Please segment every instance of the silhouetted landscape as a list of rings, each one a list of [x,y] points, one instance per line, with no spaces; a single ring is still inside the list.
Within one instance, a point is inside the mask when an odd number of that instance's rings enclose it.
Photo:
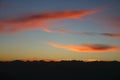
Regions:
[[[50,61],[52,62],[36,61],[31,62],[29,61],[25,61],[27,62],[17,60],[16,61],[6,62],[0,62],[0,80],[120,80],[120,62],[114,61],[96,61],[92,62],[74,61],[64,61],[58,62]]]

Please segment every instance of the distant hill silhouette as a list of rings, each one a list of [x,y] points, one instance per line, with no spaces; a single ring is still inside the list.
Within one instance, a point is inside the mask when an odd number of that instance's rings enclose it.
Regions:
[[[96,61],[92,62],[74,61],[67,61],[55,62],[53,61],[49,62],[39,61],[28,62],[30,61],[25,62],[18,60],[10,62],[0,62],[0,80],[120,80],[120,62],[114,61]]]

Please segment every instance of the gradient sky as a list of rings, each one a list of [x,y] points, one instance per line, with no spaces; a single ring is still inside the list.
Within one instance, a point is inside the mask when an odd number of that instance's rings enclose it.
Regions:
[[[107,61],[111,60],[115,60],[120,61],[120,4],[120,0],[0,0],[0,60],[17,60],[15,59],[25,60],[29,59],[30,60],[36,59],[39,60],[44,59],[44,60],[48,59],[53,60],[107,60]]]

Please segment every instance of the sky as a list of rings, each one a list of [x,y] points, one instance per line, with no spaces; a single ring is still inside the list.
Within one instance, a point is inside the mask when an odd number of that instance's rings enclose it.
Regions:
[[[100,60],[109,61],[113,60],[120,61],[120,8],[119,3],[120,5],[120,0],[0,0],[0,59],[1,61],[12,60]]]

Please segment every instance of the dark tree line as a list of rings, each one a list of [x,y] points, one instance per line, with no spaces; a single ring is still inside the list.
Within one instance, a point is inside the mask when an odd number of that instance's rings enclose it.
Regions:
[[[36,61],[31,62],[27,61],[27,62],[16,60],[17,61],[7,62],[0,62],[0,80],[120,80],[120,62],[114,61],[96,61],[92,62],[74,61],[64,61],[58,62],[50,61],[52,62]]]

